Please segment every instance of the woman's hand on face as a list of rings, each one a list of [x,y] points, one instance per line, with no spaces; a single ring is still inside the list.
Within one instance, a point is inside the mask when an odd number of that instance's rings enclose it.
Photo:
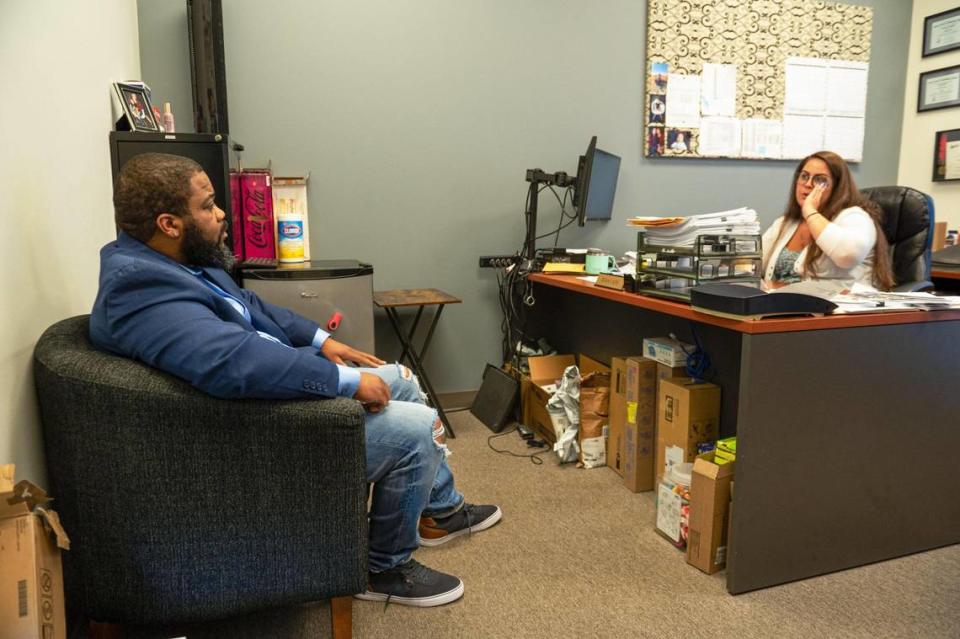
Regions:
[[[819,211],[820,201],[824,190],[822,186],[816,185],[806,198],[802,207],[802,214],[805,220],[810,216],[818,212]]]

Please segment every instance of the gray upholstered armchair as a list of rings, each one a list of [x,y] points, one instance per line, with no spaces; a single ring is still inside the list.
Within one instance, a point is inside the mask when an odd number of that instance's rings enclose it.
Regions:
[[[51,493],[73,544],[64,557],[65,587],[68,607],[100,622],[136,624],[174,623],[215,619],[270,607],[332,598],[335,635],[349,633],[351,595],[364,589],[367,567],[366,479],[362,407],[352,400],[236,401],[213,399],[175,378],[134,361],[97,351],[88,340],[88,316],[79,316],[55,324],[41,336],[34,353],[34,371],[43,428]]]

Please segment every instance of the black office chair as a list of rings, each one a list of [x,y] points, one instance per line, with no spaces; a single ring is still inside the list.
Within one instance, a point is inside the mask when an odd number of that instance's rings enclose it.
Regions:
[[[861,193],[881,207],[884,214],[882,226],[891,249],[892,267],[895,283],[894,291],[908,292],[932,289],[933,285],[930,279],[932,238],[935,218],[933,199],[928,195],[910,187],[894,186],[862,188]]]

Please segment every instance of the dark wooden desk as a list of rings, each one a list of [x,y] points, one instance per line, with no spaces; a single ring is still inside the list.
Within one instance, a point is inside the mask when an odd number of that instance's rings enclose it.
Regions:
[[[937,267],[931,269],[931,278],[952,279],[960,280],[960,268],[953,269],[943,268],[935,268]]]
[[[934,266],[931,270],[931,279],[937,291],[952,295],[960,295],[960,267],[952,268]]]
[[[728,552],[727,589],[734,594],[960,542],[960,503],[946,487],[956,484],[953,456],[960,447],[960,419],[954,393],[960,379],[960,311],[884,313],[746,321],[731,320],[697,312],[684,304],[599,288],[574,277],[536,274],[530,330],[545,337],[562,352],[583,352],[600,360],[641,350],[643,338],[673,333],[691,343],[694,331],[712,360],[714,382],[722,386],[721,435],[738,437],[734,519]]]

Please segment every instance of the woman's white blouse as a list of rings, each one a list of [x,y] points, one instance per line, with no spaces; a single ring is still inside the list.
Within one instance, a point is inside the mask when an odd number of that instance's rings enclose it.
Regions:
[[[849,279],[868,286],[873,286],[873,250],[876,243],[876,227],[872,218],[861,207],[851,207],[841,211],[827,226],[816,241],[824,254],[813,265],[816,276],[821,279]],[[799,221],[786,222],[782,216],[763,234],[763,259],[764,279],[768,282],[772,280],[777,257],[792,237],[799,226]],[[803,276],[803,265],[808,251],[805,247],[794,264],[794,272]],[[787,227],[780,233],[785,223]]]

